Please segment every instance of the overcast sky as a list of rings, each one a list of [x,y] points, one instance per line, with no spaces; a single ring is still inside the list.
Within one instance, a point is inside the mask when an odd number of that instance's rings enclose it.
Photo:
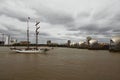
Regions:
[[[52,40],[52,42],[64,43],[68,40],[78,42],[82,40],[86,41],[85,40],[87,36],[90,36],[96,39],[99,39],[99,41],[105,41],[103,42],[109,41],[110,37],[115,35],[119,35],[120,33],[120,0],[0,0],[0,33],[9,34],[14,38],[16,38],[20,41],[21,40],[26,40],[26,31],[27,25],[26,20],[27,22],[27,17],[31,17],[29,25],[30,29],[30,39],[33,43],[35,39],[35,33],[34,35],[35,30],[35,26],[34,26],[36,21],[40,21],[41,23],[39,24],[41,27],[39,31],[40,31],[39,38],[39,43],[46,43],[47,40]]]

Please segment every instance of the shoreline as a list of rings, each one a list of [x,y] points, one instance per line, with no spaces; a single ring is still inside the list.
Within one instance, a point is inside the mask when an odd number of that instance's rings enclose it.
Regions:
[[[105,49],[101,48],[103,49],[99,48],[86,48],[74,47],[67,47],[55,46],[37,46],[40,48],[69,48],[76,49],[80,49],[93,50],[93,51],[96,50],[103,50],[111,52],[120,52],[120,50],[111,50],[108,48],[109,49]],[[15,46],[7,45],[3,45],[5,46],[0,46],[1,47],[13,47],[22,48],[26,48],[26,46]],[[31,46],[29,47],[34,48],[36,46]]]

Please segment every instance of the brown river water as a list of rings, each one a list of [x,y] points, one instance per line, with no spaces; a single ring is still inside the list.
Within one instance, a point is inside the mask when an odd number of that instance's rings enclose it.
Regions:
[[[44,54],[28,54],[12,53],[9,49],[8,47],[0,47],[0,80],[120,80],[120,53],[110,53],[109,51],[99,50],[93,50],[81,49],[63,48],[55,48]]]

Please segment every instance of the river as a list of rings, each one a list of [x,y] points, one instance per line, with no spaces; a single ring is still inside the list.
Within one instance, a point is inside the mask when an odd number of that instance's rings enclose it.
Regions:
[[[44,54],[28,54],[12,53],[9,49],[8,47],[0,47],[0,80],[120,80],[120,53],[110,53],[109,51],[101,50],[93,50],[81,49],[63,48],[55,48]]]

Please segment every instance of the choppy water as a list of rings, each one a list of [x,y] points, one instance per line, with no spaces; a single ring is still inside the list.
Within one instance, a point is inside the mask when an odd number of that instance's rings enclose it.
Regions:
[[[62,48],[55,48],[49,52],[45,54],[27,54],[11,53],[9,49],[9,48],[4,47],[0,47],[0,80],[120,80],[120,53],[111,53],[108,51],[101,51],[103,50],[96,51],[80,49]]]

